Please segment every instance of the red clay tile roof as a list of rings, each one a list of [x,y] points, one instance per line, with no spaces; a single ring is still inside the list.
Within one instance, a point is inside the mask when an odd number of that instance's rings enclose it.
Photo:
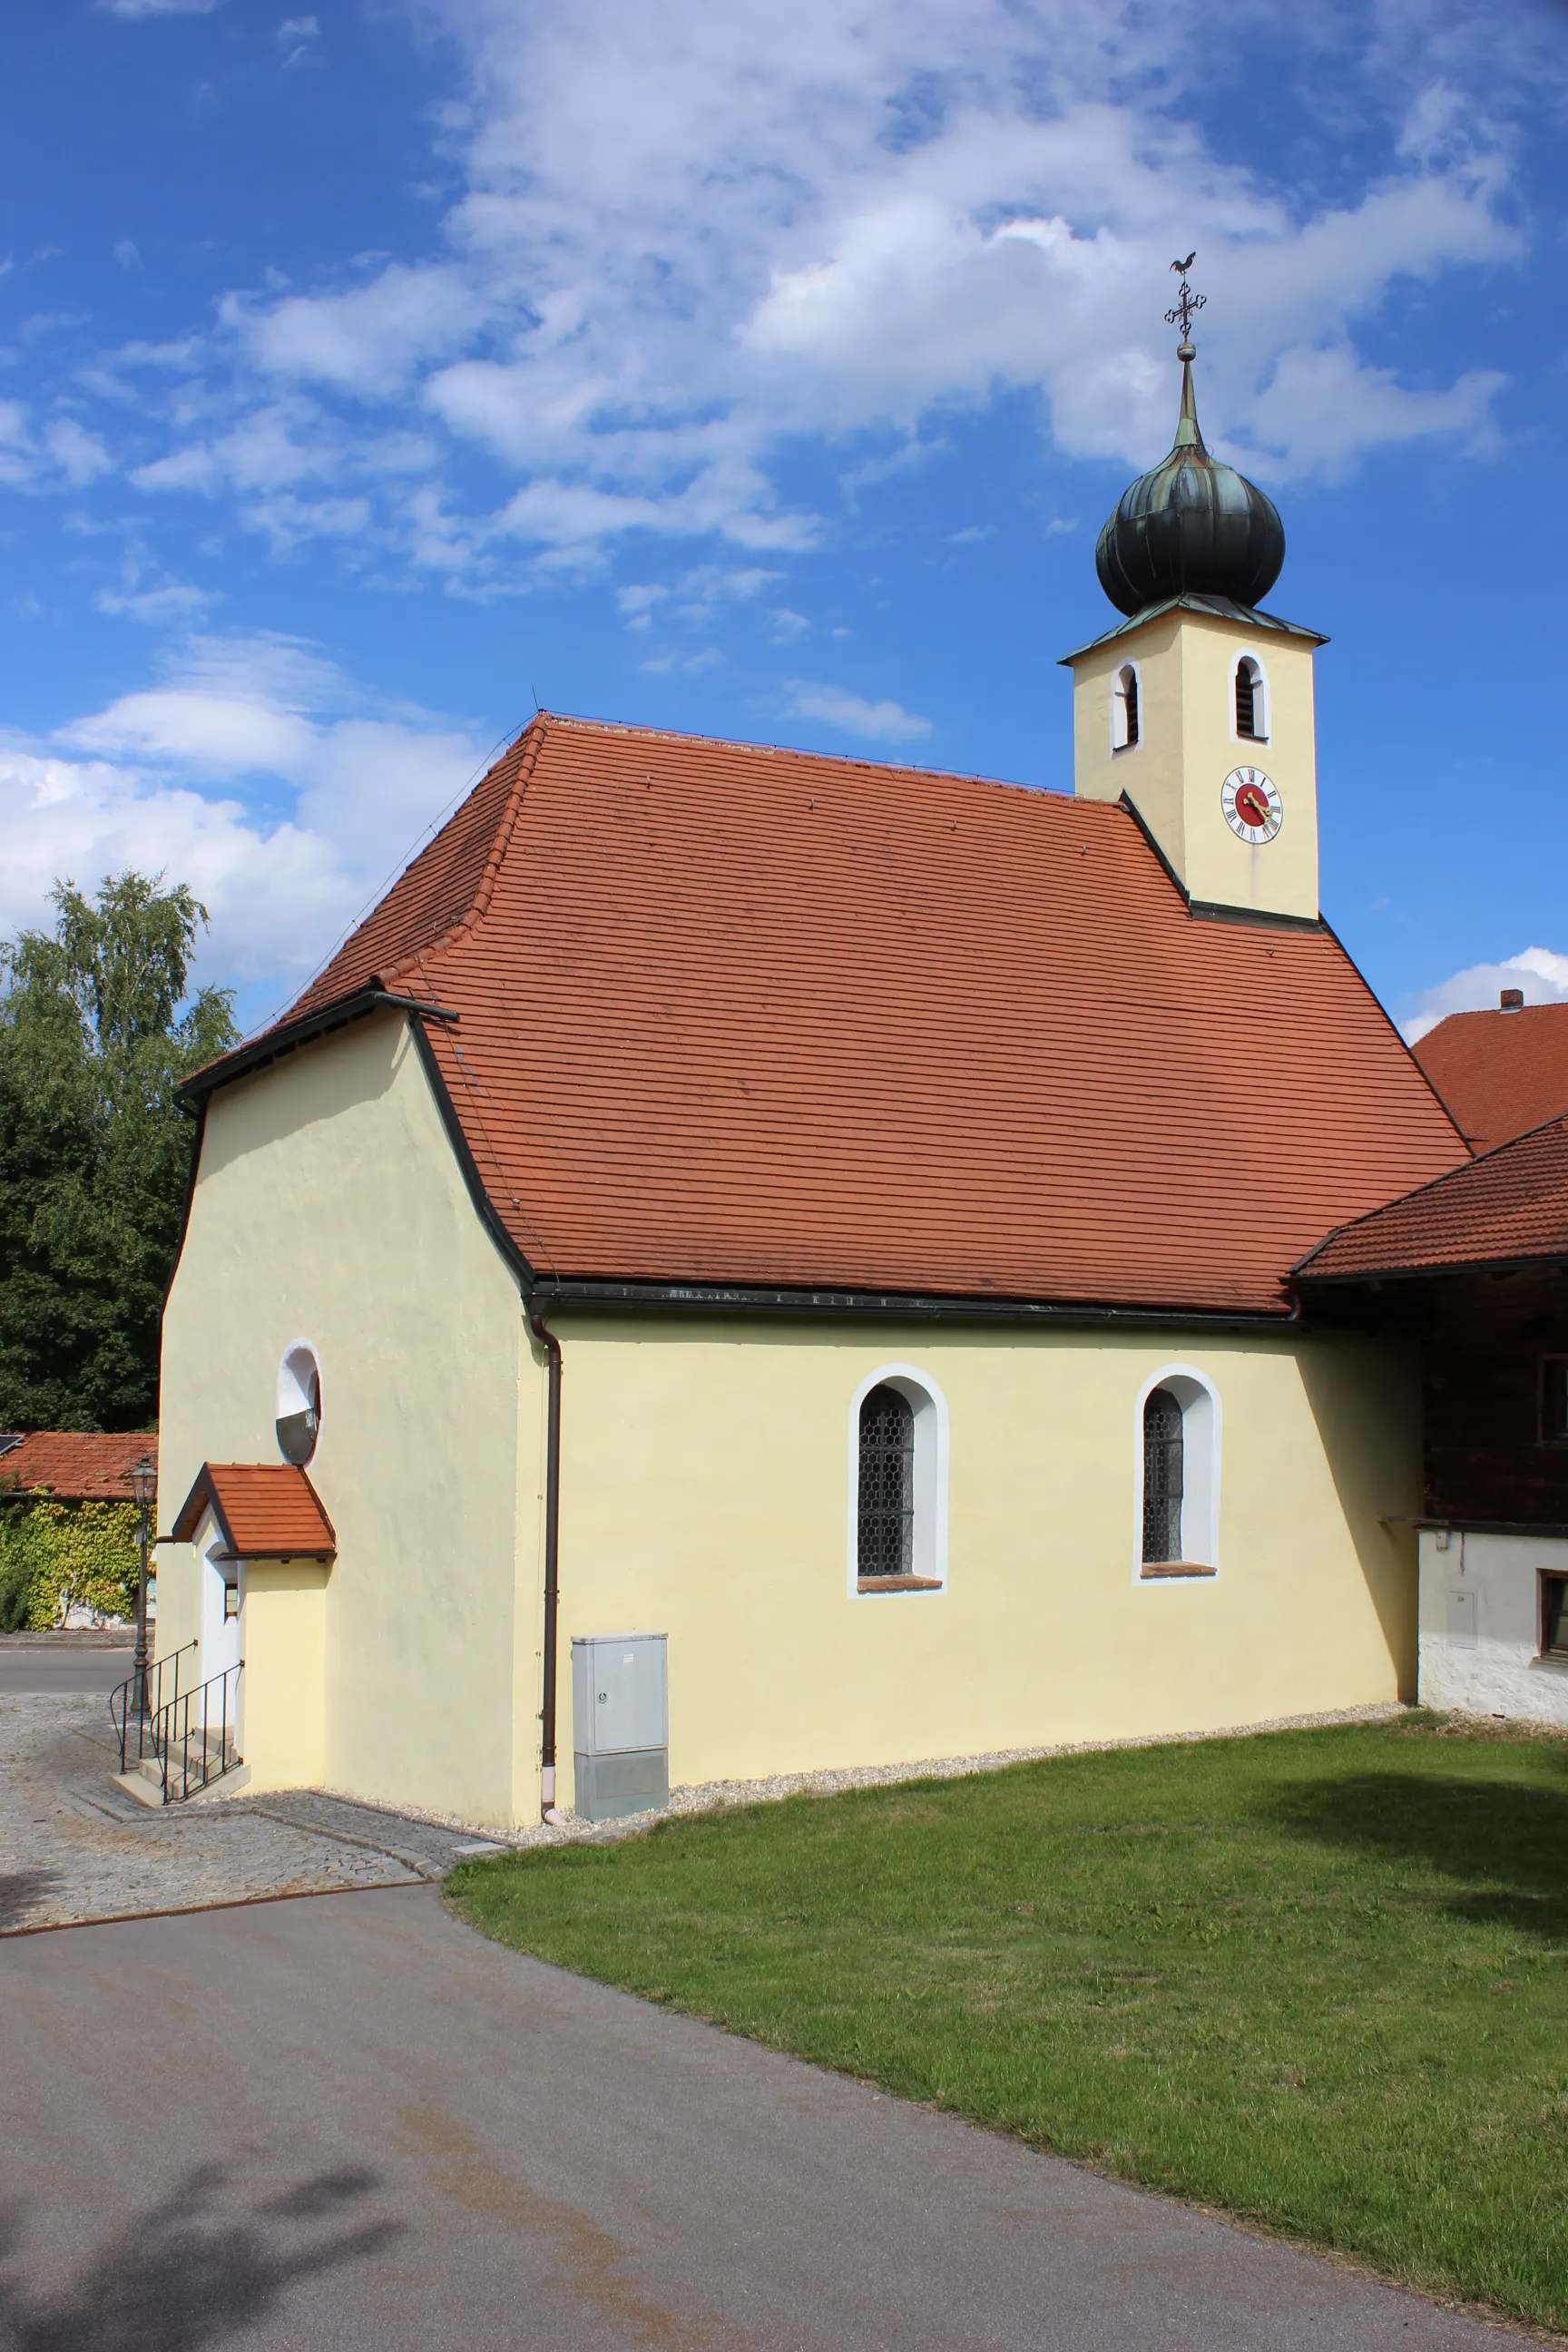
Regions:
[[[1482,1152],[1568,1111],[1568,1003],[1451,1014],[1418,1042],[1414,1054],[1473,1150]]]
[[[157,1464],[158,1438],[153,1433],[37,1432],[23,1435],[17,1444],[7,1445],[0,1440],[0,1485],[15,1478],[24,1489],[45,1488],[59,1500],[132,1501],[129,1469],[145,1454]]]
[[[1299,1271],[1303,1279],[1337,1279],[1568,1257],[1568,1119],[1554,1119],[1371,1213],[1331,1236],[1303,1261]]]
[[[347,996],[371,979],[457,1010],[458,1025],[427,1024],[431,1047],[494,1210],[524,1259],[543,1276],[1281,1312],[1289,1266],[1325,1230],[1454,1164],[1463,1146],[1403,1045],[1331,933],[1193,919],[1131,814],[1114,805],[961,777],[540,716],[300,1000],[291,1018]]]
[[[331,1524],[304,1470],[289,1465],[204,1465],[173,1526],[173,1540],[187,1543],[195,1533],[209,1501],[228,1548],[237,1558],[328,1557],[335,1554],[335,1536]]]

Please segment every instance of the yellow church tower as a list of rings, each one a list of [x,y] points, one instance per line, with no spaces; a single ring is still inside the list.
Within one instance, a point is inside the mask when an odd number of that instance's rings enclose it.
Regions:
[[[1169,457],[1130,486],[1100,535],[1095,563],[1102,587],[1126,620],[1064,659],[1074,674],[1075,792],[1081,796],[1126,801],[1141,819],[1196,915],[1313,924],[1319,919],[1313,656],[1323,636],[1257,609],[1281,570],[1286,547],[1279,516],[1267,495],[1206,450],[1197,419],[1193,382],[1192,314],[1205,303],[1187,282],[1187,258],[1171,322],[1181,326],[1182,406]]]

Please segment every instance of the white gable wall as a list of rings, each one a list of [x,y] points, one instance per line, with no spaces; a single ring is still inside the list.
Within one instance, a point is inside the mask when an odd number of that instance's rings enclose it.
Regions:
[[[521,1769],[537,1785],[537,1625],[530,1558],[521,1621],[514,1622],[520,1547],[535,1542],[539,1463],[529,1459],[519,1507],[520,1377],[525,1452],[542,1383],[527,1354],[517,1284],[477,1216],[403,1016],[378,1013],[217,1092],[210,1100],[189,1226],[164,1318],[159,1527],[166,1528],[205,1461],[276,1462],[277,1370],[284,1348],[307,1335],[321,1366],[322,1430],[309,1473],[336,1528],[339,1553],[327,1577],[322,1622],[326,1784],[348,1792],[500,1823],[514,1814],[514,1727],[523,1725]],[[159,1646],[165,1654],[197,1633],[196,1553],[174,1546],[161,1553]]]

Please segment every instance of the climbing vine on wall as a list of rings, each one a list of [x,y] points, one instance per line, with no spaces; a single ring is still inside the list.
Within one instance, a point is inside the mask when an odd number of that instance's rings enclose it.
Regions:
[[[138,1514],[133,1503],[89,1502],[68,1504],[41,1496],[38,1499],[16,1497],[0,1505],[0,1616],[5,1630],[46,1630],[62,1622],[73,1604],[102,1616],[130,1621],[135,1614],[139,1569],[137,1543]]]

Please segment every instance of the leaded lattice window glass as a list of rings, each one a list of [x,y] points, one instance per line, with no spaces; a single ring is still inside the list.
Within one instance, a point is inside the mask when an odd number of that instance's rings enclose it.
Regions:
[[[1145,1564],[1173,1562],[1182,1558],[1182,1507],[1184,1488],[1183,1407],[1170,1390],[1157,1386],[1145,1402],[1143,1422],[1143,1498],[1142,1559]]]
[[[909,1577],[913,1571],[914,1504],[914,1410],[907,1398],[885,1382],[872,1389],[861,1402],[858,1425],[858,1569],[859,1578]]]

